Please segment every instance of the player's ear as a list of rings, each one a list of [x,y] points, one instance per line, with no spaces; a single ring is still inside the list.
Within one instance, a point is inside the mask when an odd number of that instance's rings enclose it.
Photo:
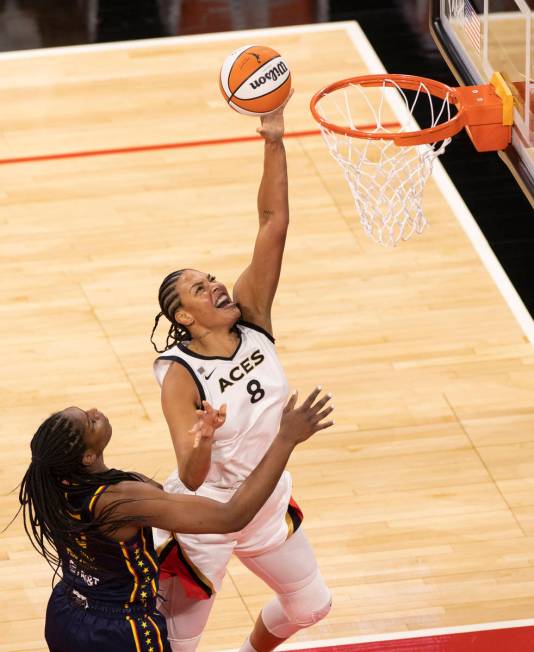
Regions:
[[[175,312],[174,317],[175,321],[180,324],[187,327],[194,323],[194,319],[191,314],[186,311],[180,309]]]

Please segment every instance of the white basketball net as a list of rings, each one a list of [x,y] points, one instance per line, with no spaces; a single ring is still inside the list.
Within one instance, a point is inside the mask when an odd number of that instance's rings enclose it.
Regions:
[[[338,134],[321,125],[322,134],[332,156],[344,170],[344,174],[352,193],[364,232],[373,240],[386,247],[395,246],[399,241],[408,239],[415,233],[421,234],[428,224],[422,208],[422,193],[426,182],[431,174],[434,159],[444,152],[451,138],[438,143],[410,146],[398,146],[391,140],[357,138]],[[327,122],[353,129],[362,129],[362,125],[373,125],[367,133],[395,133],[403,131],[415,131],[419,129],[413,118],[413,111],[417,102],[428,101],[431,124],[424,124],[425,129],[451,118],[448,95],[437,110],[433,106],[431,93],[422,82],[411,103],[404,91],[393,80],[385,80],[380,87],[364,87],[354,84],[332,92],[320,99],[317,104],[317,111]],[[403,117],[401,123],[391,107],[394,102],[399,103],[399,94],[404,104]],[[387,82],[395,87],[385,86]],[[354,116],[359,117],[355,123]]]

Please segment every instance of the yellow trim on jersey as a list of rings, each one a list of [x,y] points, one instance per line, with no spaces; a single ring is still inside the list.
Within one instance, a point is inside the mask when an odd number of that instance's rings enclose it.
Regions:
[[[81,520],[81,514],[75,513],[68,511],[67,510],[68,515],[72,518],[76,520]],[[64,494],[65,500],[68,502],[69,497],[68,492],[65,491]]]
[[[286,512],[285,518],[286,524],[288,528],[288,533],[287,538],[291,537],[294,532],[294,524],[289,512]]]
[[[146,542],[143,530],[141,528],[141,537],[143,548],[143,552],[150,561],[153,567],[156,572],[160,569],[152,557],[149,553],[147,549]]]
[[[132,631],[133,636],[135,643],[137,652],[142,652],[141,647],[140,641],[138,635],[134,620],[127,616],[127,620],[129,621]]]
[[[94,494],[89,503],[88,508],[89,513],[92,513],[92,511],[95,501],[97,498],[108,485],[100,485],[102,486],[98,487]]]
[[[161,544],[156,548],[156,552],[158,556],[159,557],[168,544],[175,541],[174,537],[171,535]]]
[[[187,562],[191,569],[194,573],[205,585],[209,587],[212,593],[216,593],[213,584],[191,560],[186,553],[184,549],[180,544],[178,540],[175,535],[175,540],[183,556]]]
[[[119,542],[127,567],[134,579],[134,586],[130,598],[130,602],[133,602],[136,596],[139,586],[139,581],[138,577],[130,563],[130,559],[129,558],[127,549],[124,544],[124,542]]]
[[[163,645],[159,629],[156,623],[147,614],[147,618],[153,626],[156,632],[158,640],[159,648],[159,652],[164,652]]]

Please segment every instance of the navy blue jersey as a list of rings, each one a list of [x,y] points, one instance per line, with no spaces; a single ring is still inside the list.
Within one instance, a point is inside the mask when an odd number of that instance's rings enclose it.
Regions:
[[[134,605],[144,606],[154,603],[158,587],[158,565],[153,543],[151,528],[142,528],[128,541],[115,541],[102,535],[88,533],[79,537],[68,546],[60,546],[58,551],[60,557],[64,584],[89,600],[110,603],[119,603],[123,606]],[[66,487],[67,498],[72,508],[72,517],[89,523],[94,517],[95,509],[99,499],[112,484],[103,484],[95,488],[91,488],[85,491],[80,486]]]

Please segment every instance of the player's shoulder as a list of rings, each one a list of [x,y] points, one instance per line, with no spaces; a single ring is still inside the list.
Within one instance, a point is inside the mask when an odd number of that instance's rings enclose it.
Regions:
[[[179,358],[183,358],[187,353],[187,349],[184,350],[184,347],[177,344],[173,345],[164,351],[159,353],[155,360],[155,363],[162,362],[171,362]]]
[[[155,369],[160,365],[165,371],[165,378],[170,377],[178,379],[185,379],[195,375],[192,365],[192,359],[190,354],[184,346],[174,345],[157,357],[154,362]]]
[[[180,358],[173,361],[175,364],[171,364],[162,382],[162,388],[168,390],[178,385],[182,387],[189,386],[193,389],[197,383],[197,375],[192,367]]]
[[[194,368],[185,360],[178,357],[170,363],[160,381],[163,405],[173,409],[173,411],[181,409],[192,404],[199,408],[202,400],[206,400],[206,392]]]

